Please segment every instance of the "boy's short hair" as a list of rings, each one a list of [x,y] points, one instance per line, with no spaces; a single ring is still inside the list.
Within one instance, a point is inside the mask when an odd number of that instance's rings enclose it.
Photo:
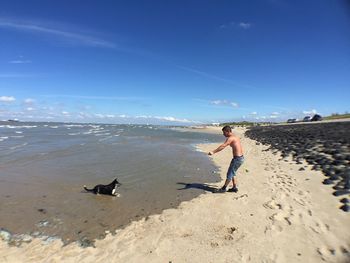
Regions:
[[[223,127],[222,130],[224,132],[232,132],[232,130],[230,126],[228,125],[227,125]]]

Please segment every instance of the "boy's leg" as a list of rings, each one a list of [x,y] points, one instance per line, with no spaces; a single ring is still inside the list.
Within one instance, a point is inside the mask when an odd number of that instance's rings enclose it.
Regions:
[[[233,185],[231,189],[227,190],[230,192],[238,192],[238,189],[236,185],[237,181],[237,179],[236,181],[234,177],[233,176],[232,181]]]
[[[222,186],[223,190],[225,188],[226,189],[229,184],[231,180],[230,179],[226,179],[223,187]],[[234,180],[233,178],[232,180]]]
[[[233,188],[236,187],[237,183],[237,179],[236,181],[234,176],[232,179]]]
[[[233,181],[234,169],[233,171],[234,164],[234,160],[233,158],[229,166],[227,173],[227,177],[223,186],[221,189],[221,190],[226,191],[226,189],[229,184],[232,179]]]
[[[233,174],[232,179],[233,187],[228,191],[232,192],[238,192],[237,185],[237,180],[235,179],[236,175],[236,172],[243,162],[245,160],[242,158],[239,159],[234,161],[232,169],[232,176]]]
[[[215,190],[215,192],[220,193],[226,192],[227,190],[226,189],[231,180],[230,179],[226,179],[226,180],[223,186],[219,189]]]

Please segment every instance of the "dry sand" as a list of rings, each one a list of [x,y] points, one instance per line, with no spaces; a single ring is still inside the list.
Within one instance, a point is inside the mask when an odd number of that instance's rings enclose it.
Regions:
[[[234,132],[241,138],[245,153],[245,164],[238,170],[239,193],[214,194],[209,192],[191,201],[182,203],[179,208],[166,210],[159,215],[155,215],[133,223],[122,230],[116,231],[116,235],[109,234],[105,239],[96,241],[96,248],[89,247],[84,249],[75,244],[62,247],[62,243],[57,240],[44,242],[38,239],[18,247],[10,247],[4,242],[0,242],[0,262],[164,262],[302,262],[350,262],[350,214],[339,210],[339,200],[331,195],[332,189],[321,184],[324,177],[321,172],[309,170],[299,171],[300,166],[290,162],[278,161],[279,157],[263,149],[267,148],[243,136],[243,129],[235,129]],[[220,167],[223,180],[232,154],[230,149],[226,149],[210,158]],[[215,149],[218,145],[198,145],[199,149],[204,152]],[[206,131],[220,133],[219,129],[211,128]],[[221,187],[222,183],[212,186]]]

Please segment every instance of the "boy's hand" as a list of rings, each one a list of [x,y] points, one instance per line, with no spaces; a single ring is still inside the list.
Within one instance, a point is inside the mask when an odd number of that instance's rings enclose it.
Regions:
[[[208,151],[208,155],[213,155],[214,154],[211,150],[209,153]]]

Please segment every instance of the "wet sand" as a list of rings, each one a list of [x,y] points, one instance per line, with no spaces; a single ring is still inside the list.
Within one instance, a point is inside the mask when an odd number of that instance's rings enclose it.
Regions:
[[[128,178],[125,174],[117,176],[123,184],[117,189],[118,197],[91,194],[85,191],[82,186],[87,183],[90,188],[99,183],[109,184],[109,178],[88,178],[70,173],[48,177],[41,171],[33,172],[37,167],[32,167],[31,173],[15,168],[16,172],[26,175],[14,177],[10,172],[8,176],[1,176],[0,195],[2,202],[0,208],[0,226],[15,235],[48,236],[62,239],[65,244],[77,241],[84,246],[93,245],[95,239],[105,238],[106,231],[112,231],[119,228],[123,228],[133,221],[154,214],[160,213],[165,209],[177,207],[181,202],[189,200],[203,193],[203,189],[189,188],[184,188],[188,183],[197,182],[216,181],[220,178],[211,172],[216,169],[215,165],[210,165],[204,157],[198,158],[198,153],[185,150],[181,153],[175,154],[177,164],[182,164],[181,169],[176,169],[182,173],[176,175],[170,168],[176,164],[171,165],[166,162],[162,165],[157,161],[152,167],[150,159],[139,161],[138,167],[128,169],[128,173],[140,174],[139,178],[132,177]],[[113,169],[110,164],[105,164],[104,169]],[[187,158],[192,159],[191,167],[187,165]],[[205,175],[201,174],[201,169],[206,169]],[[20,243],[20,237],[12,244]],[[147,165],[141,164],[147,161]],[[148,170],[152,168],[152,172]]]

